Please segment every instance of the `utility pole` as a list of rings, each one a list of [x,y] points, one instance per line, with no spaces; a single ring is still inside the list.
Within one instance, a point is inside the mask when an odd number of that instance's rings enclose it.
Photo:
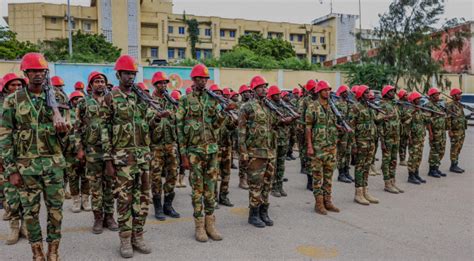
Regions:
[[[69,55],[71,58],[73,54],[72,45],[72,25],[71,21],[70,6],[70,0],[67,0],[67,12],[68,30],[68,37]]]

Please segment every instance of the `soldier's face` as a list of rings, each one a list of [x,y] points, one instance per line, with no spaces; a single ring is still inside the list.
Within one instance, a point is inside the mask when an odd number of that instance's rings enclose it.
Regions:
[[[392,90],[388,92],[385,96],[386,98],[392,100],[390,99],[394,99],[395,91],[396,90]]]
[[[455,94],[457,95],[453,95],[452,98],[454,101],[460,101],[461,99],[461,94]]]
[[[440,100],[440,93],[435,93],[437,94],[434,94],[431,96],[432,100],[436,102]]]
[[[254,88],[255,93],[259,96],[257,97],[262,97],[266,96],[266,90],[265,85],[261,85]]]
[[[208,78],[199,77],[195,77],[193,78],[194,86],[195,90],[198,91],[203,91],[206,86],[208,79]]]
[[[75,107],[76,107],[80,99],[79,97],[76,97],[72,99],[71,102],[74,108]]]
[[[419,99],[416,99],[412,102],[416,105],[419,105],[421,100],[421,98],[417,98]]]
[[[13,93],[17,90],[21,89],[23,85],[21,81],[19,80],[13,80],[15,81],[11,81],[5,89],[8,93],[9,94]]]
[[[235,102],[238,102],[239,100],[239,95],[235,95],[233,96],[232,96],[231,100]]]
[[[105,78],[101,75],[98,75],[98,76],[94,78],[92,82],[92,86],[93,92],[97,94],[101,94],[105,92],[105,90],[107,87]]]
[[[348,95],[348,92],[346,91],[340,94],[340,95],[343,99],[347,99]]]
[[[277,101],[275,102],[280,102],[281,98],[280,94],[275,94],[271,96],[272,100]]]
[[[289,95],[284,96],[286,97],[282,97],[282,98],[285,102],[289,102],[290,100]]]
[[[243,92],[241,95],[244,101],[246,101],[250,99],[252,95],[252,92],[250,91],[245,91],[247,92]]]
[[[363,94],[362,98],[367,101],[369,100],[369,98],[370,94],[368,88]]]
[[[43,84],[46,77],[46,74],[47,70],[41,69],[30,69],[32,70],[27,70],[25,73],[25,75],[29,80],[30,83],[34,85],[41,85]]]
[[[133,71],[120,71],[117,75],[118,79],[123,86],[130,88],[133,84],[135,80],[136,76],[137,73]]]
[[[320,97],[323,99],[327,100],[329,97],[329,95],[330,89],[326,89],[322,90],[318,93],[320,93]]]
[[[222,94],[222,91],[213,91],[214,93],[220,96],[222,96],[223,92]]]
[[[404,95],[404,97],[403,95],[401,99],[400,97],[400,100],[405,101],[407,100],[407,96],[409,95]]]
[[[155,83],[155,86],[159,94],[160,93],[161,93],[165,91],[167,87],[167,82],[165,81],[159,81]]]

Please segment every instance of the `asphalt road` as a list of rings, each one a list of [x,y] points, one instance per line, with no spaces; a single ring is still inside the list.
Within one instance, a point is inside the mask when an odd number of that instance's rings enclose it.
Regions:
[[[135,260],[281,260],[285,259],[298,260],[323,259],[346,260],[471,260],[474,256],[474,188],[474,161],[470,161],[474,152],[474,130],[471,126],[468,132],[460,161],[466,172],[462,174],[449,173],[445,179],[426,178],[428,148],[426,144],[421,174],[429,181],[424,185],[414,185],[406,183],[407,173],[406,167],[399,167],[397,173],[400,186],[406,190],[404,194],[395,195],[384,192],[382,176],[369,177],[370,192],[381,201],[378,205],[363,206],[353,203],[354,185],[334,181],[333,194],[335,205],[341,209],[341,213],[331,213],[325,217],[314,213],[314,199],[311,193],[305,190],[306,177],[298,173],[299,161],[287,161],[286,175],[290,181],[284,184],[289,196],[285,198],[271,198],[270,215],[276,223],[273,227],[255,228],[247,223],[248,207],[248,192],[238,188],[238,173],[233,169],[229,196],[236,206],[232,208],[222,207],[216,211],[217,225],[224,237],[224,241],[201,243],[194,241],[194,228],[190,198],[190,188],[177,189],[175,209],[182,214],[182,218],[161,222],[154,219],[152,207],[147,221],[145,237],[154,250],[150,255],[135,254]],[[118,233],[107,231],[100,235],[91,234],[90,229],[93,222],[92,213],[88,212],[74,214],[70,211],[71,203],[70,199],[64,206],[63,237],[60,250],[62,260],[120,260]],[[4,245],[8,230],[6,222],[0,222],[0,260],[27,260],[31,258],[30,248],[25,238],[12,247]],[[446,172],[449,167],[449,155],[446,154],[441,169]],[[46,211],[43,205],[41,211],[42,225],[45,232]]]

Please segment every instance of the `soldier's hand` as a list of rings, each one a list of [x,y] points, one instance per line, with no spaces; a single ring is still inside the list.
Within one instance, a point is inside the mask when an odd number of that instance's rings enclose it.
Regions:
[[[227,107],[223,109],[226,111],[229,111],[237,109],[236,108],[236,104],[234,103],[230,103],[226,106]]]
[[[185,155],[181,155],[181,161],[183,168],[189,170],[190,168],[190,163],[188,157]]]
[[[433,141],[433,134],[431,133],[429,133],[429,141]]]
[[[286,117],[281,120],[284,124],[288,124],[292,122],[293,118],[291,117]]]
[[[16,187],[21,187],[23,183],[22,180],[21,175],[18,173],[14,173],[9,176],[9,180],[10,184],[11,184]]]
[[[116,174],[116,173],[115,169],[111,160],[107,160],[106,163],[106,174],[111,177],[115,178]]]
[[[61,117],[60,113],[54,113],[53,116],[53,123],[55,128],[58,133],[66,133],[69,131],[70,127],[70,125],[66,123],[62,116]]]
[[[453,133],[450,129],[448,132],[449,137],[453,138],[451,137],[453,137]]]
[[[76,158],[77,160],[82,161],[83,161],[85,157],[85,153],[83,149],[80,149],[77,153]]]
[[[307,151],[307,155],[309,156],[313,156],[314,154],[314,150],[312,146],[308,146]]]
[[[171,113],[167,110],[165,110],[161,112],[157,112],[156,115],[160,118],[164,118],[169,117]]]

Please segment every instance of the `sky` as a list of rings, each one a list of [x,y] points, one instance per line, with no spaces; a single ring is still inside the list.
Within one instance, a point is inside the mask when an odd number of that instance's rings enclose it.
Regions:
[[[263,20],[280,22],[309,23],[314,19],[326,15],[330,12],[330,0],[255,0],[174,0],[173,12],[181,14],[184,10],[188,14],[207,16],[218,16],[228,18],[241,18],[255,20]],[[391,0],[361,0],[362,28],[372,28],[378,24],[378,15],[387,11]],[[446,4],[445,13],[442,19],[459,18],[463,17],[467,20],[474,20],[474,0],[446,0]],[[359,0],[332,0],[333,12],[336,13],[359,14]],[[39,2],[66,3],[66,0],[0,0],[1,17],[8,15],[7,3],[12,2]],[[71,5],[89,5],[90,0],[71,0]]]

